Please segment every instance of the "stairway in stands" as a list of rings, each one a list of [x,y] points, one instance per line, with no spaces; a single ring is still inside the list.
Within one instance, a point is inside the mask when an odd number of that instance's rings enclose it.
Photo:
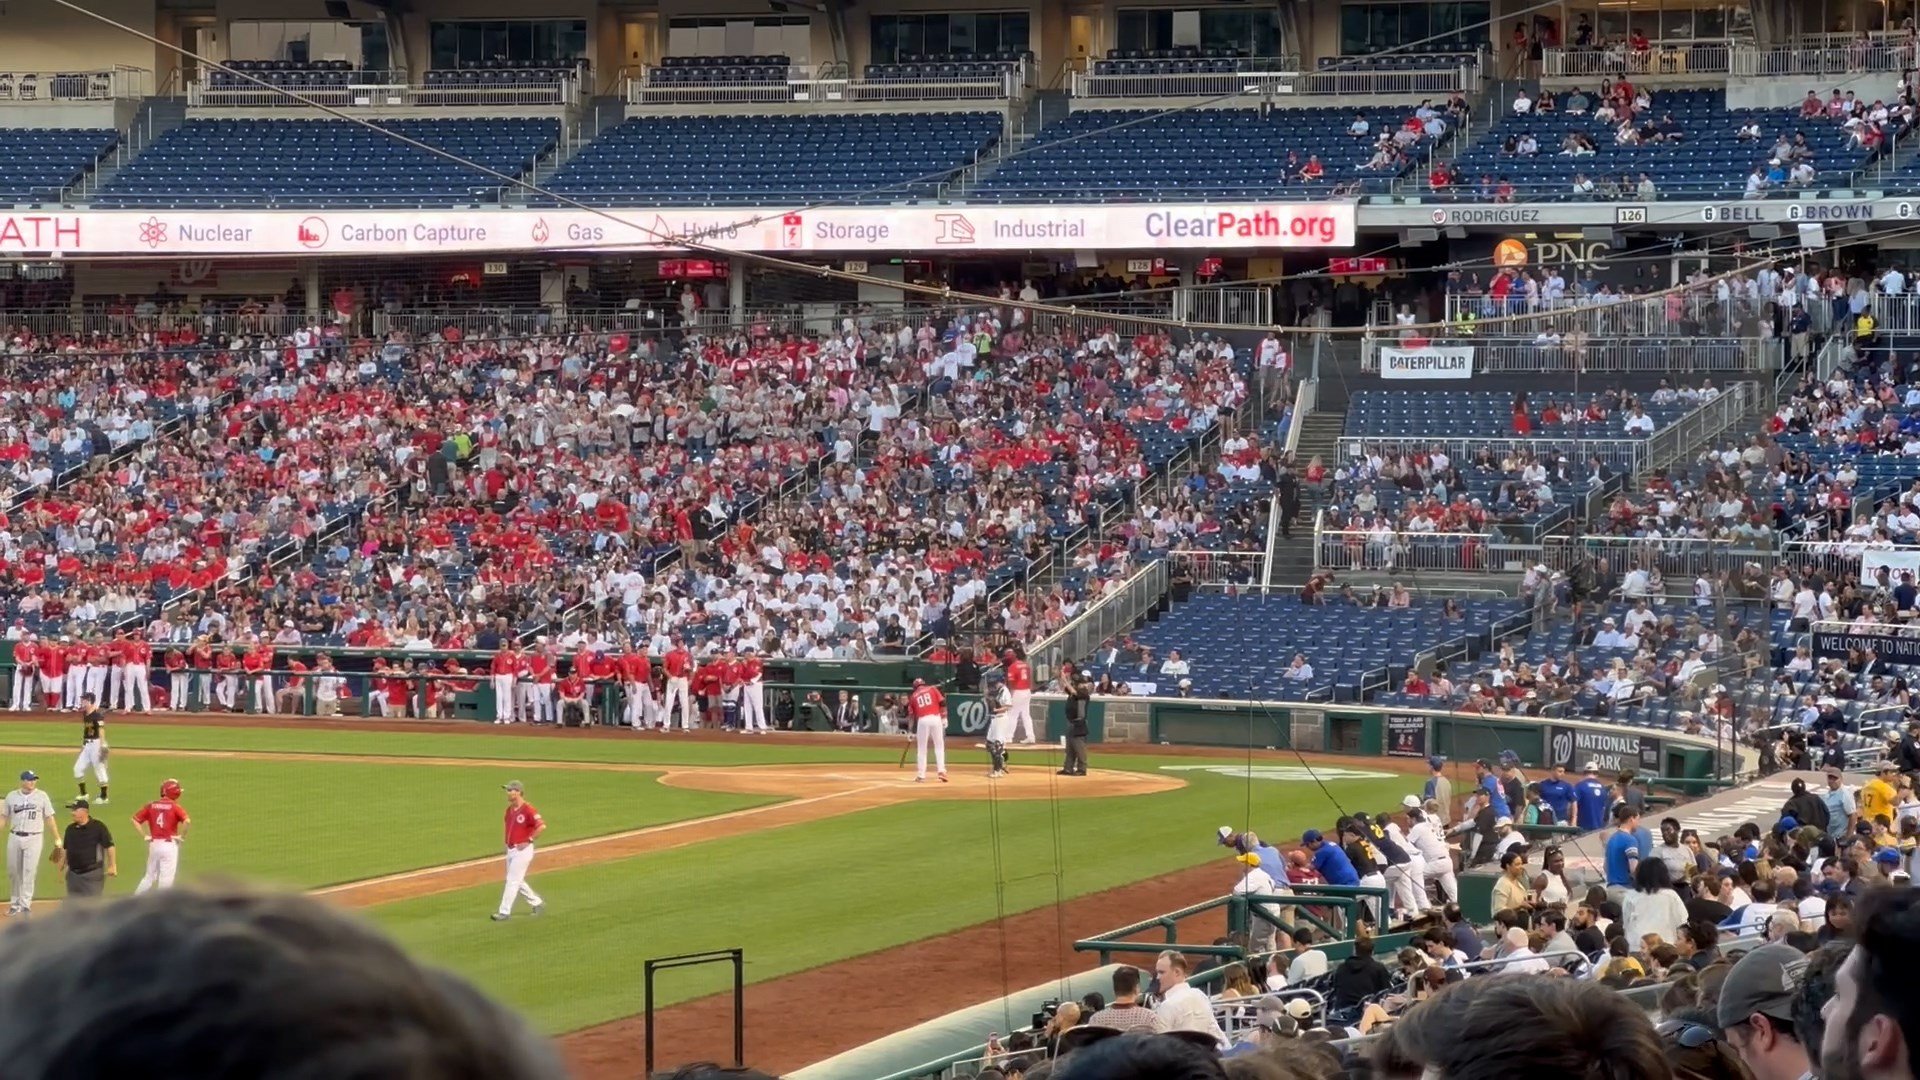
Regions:
[[[1294,457],[1302,470],[1316,457],[1330,469],[1338,462],[1337,444],[1344,431],[1348,401],[1348,383],[1335,371],[1320,380],[1316,407],[1304,420]],[[1293,525],[1291,538],[1272,537],[1269,544],[1269,582],[1281,585],[1303,584],[1314,568],[1313,523],[1321,504],[1304,492],[1301,507]]]

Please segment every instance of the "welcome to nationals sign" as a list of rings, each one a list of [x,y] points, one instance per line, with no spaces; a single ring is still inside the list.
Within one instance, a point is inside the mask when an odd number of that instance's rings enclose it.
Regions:
[[[1379,369],[1382,379],[1399,380],[1436,380],[1469,379],[1473,376],[1474,346],[1427,347],[1413,348],[1397,346],[1386,346],[1379,349]]]

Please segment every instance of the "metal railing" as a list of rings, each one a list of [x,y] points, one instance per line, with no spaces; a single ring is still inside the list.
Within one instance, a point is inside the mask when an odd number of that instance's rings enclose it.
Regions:
[[[1167,558],[1175,567],[1185,572],[1196,586],[1253,587],[1261,585],[1265,578],[1267,557],[1265,552],[1231,551],[1216,551],[1201,549],[1176,549],[1168,553]]]
[[[1711,578],[1724,574],[1738,575],[1748,563],[1757,563],[1769,574],[1777,558],[1772,548],[1756,548],[1735,541],[1704,538],[1642,538],[1587,535],[1581,538],[1549,537],[1542,543],[1539,560],[1553,570],[1569,571],[1585,559],[1604,560],[1611,571],[1620,575],[1635,567],[1657,568],[1668,583],[1667,592],[1691,593],[1690,582],[1703,574]]]
[[[1604,373],[1654,372],[1665,374],[1694,372],[1739,373],[1756,370],[1769,349],[1778,352],[1779,339],[1741,338],[1690,338],[1685,340],[1617,338],[1595,339],[1576,335],[1574,340],[1543,341],[1535,338],[1475,336],[1420,339],[1421,347],[1474,347],[1473,369],[1477,373],[1542,373],[1559,372]],[[1362,371],[1378,371],[1379,349],[1406,344],[1388,336],[1370,336],[1362,340]]]
[[[1878,329],[1883,332],[1920,332],[1920,293],[1909,292],[1898,295],[1889,295],[1876,291],[1870,294],[1868,311],[1873,315]],[[1830,305],[1814,305],[1820,307]]]
[[[1744,77],[1819,76],[1876,73],[1898,73],[1915,67],[1914,45],[1905,41],[1871,40],[1865,41],[1853,40],[1839,46],[1816,42],[1764,47],[1745,46],[1732,51],[1731,74]]]
[[[1482,449],[1491,450],[1498,458],[1513,453],[1524,454],[1542,461],[1551,461],[1559,454],[1566,454],[1582,465],[1596,457],[1617,472],[1637,472],[1647,452],[1648,439],[1618,438],[1427,438],[1408,436],[1404,437],[1341,437],[1337,442],[1338,461],[1345,463],[1377,453],[1387,457],[1444,450],[1457,466],[1468,462]]]
[[[1118,588],[1111,590],[1064,627],[1034,645],[1029,655],[1042,667],[1035,673],[1043,678],[1050,677],[1063,663],[1091,655],[1100,644],[1108,639],[1131,631],[1160,601],[1167,591],[1168,567],[1165,560],[1155,560],[1139,570]]]
[[[1576,77],[1590,78],[1630,76],[1701,74],[1725,74],[1731,70],[1734,44],[1726,40],[1664,40],[1650,43],[1647,49],[1634,49],[1622,44],[1591,48],[1565,47],[1543,49],[1543,76],[1550,78]]]
[[[1005,101],[1018,96],[1026,82],[1020,66],[1012,66],[990,75],[928,79],[914,78],[818,78],[802,71],[779,81],[726,83],[666,83],[638,77],[628,79],[623,93],[629,105],[678,105],[701,104],[744,105],[814,105],[826,108],[859,102]]]
[[[68,101],[107,101],[148,97],[154,92],[151,70],[116,64],[111,68],[80,72],[0,71],[0,104],[53,103]]]
[[[1684,414],[1674,422],[1657,430],[1645,440],[1645,450],[1641,463],[1643,470],[1659,469],[1680,460],[1739,424],[1758,405],[1759,387],[1753,382],[1739,382],[1725,387],[1719,395]]]
[[[1399,71],[1384,70],[1314,71],[1252,69],[1229,72],[1200,72],[1173,74],[1094,74],[1076,71],[1071,78],[1071,95],[1078,98],[1217,96],[1242,95],[1264,97],[1311,96],[1441,95],[1475,86],[1478,81],[1477,68],[1470,64],[1449,67]]]
[[[1487,572],[1507,569],[1492,562],[1490,546],[1496,538],[1494,533],[1425,533],[1386,529],[1370,530],[1328,529],[1318,520],[1315,526],[1315,564],[1318,569],[1393,572],[1410,571]]]
[[[1735,297],[1723,303],[1709,292],[1686,292],[1657,297],[1637,297],[1620,294],[1599,294],[1527,301],[1522,297],[1495,298],[1489,294],[1449,293],[1444,298],[1444,316],[1448,323],[1466,332],[1456,336],[1530,336],[1547,331],[1563,334],[1577,331],[1610,338],[1629,337],[1650,338],[1745,337],[1757,335],[1759,318],[1770,299],[1751,301]],[[1496,318],[1502,319],[1479,330],[1471,329],[1483,321]]]
[[[580,99],[580,82],[571,76],[540,82],[415,84],[406,83],[406,73],[356,72],[355,81],[344,84],[332,83],[286,84],[265,86],[249,83],[216,86],[202,80],[188,86],[188,105],[197,108],[217,107],[236,108],[301,107],[308,101],[332,107],[359,108],[562,106],[577,104]]]

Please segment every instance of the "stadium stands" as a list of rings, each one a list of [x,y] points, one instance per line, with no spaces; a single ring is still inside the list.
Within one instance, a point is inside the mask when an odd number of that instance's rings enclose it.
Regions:
[[[995,169],[976,189],[976,198],[1005,201],[1251,199],[1284,196],[1319,197],[1356,186],[1369,191],[1424,161],[1436,142],[1422,133],[1408,142],[1403,155],[1385,168],[1368,168],[1378,153],[1375,138],[1349,135],[1355,112],[1341,107],[1272,110],[1202,109],[1171,114],[1141,110],[1082,110],[1044,127],[1027,152]],[[1366,108],[1369,128],[1378,135],[1397,131],[1408,117],[1403,111]],[[1301,179],[1316,163],[1321,175],[1313,179]]]
[[[1399,684],[1421,656],[1472,657],[1526,623],[1525,606],[1514,600],[1414,601],[1408,595],[1400,607],[1363,606],[1342,596],[1321,604],[1303,604],[1294,596],[1241,595],[1208,590],[1174,606],[1156,623],[1135,633],[1121,650],[1128,655],[1109,664],[1101,654],[1087,659],[1090,676],[1132,685],[1133,692],[1163,696],[1292,701],[1357,700],[1374,690]],[[1250,653],[1247,642],[1260,641],[1260,648]]]
[[[117,133],[109,129],[0,128],[0,205],[55,200],[119,142]]]
[[[983,113],[893,113],[811,116],[632,117],[607,132],[572,157],[547,183],[552,191],[595,205],[633,204],[770,205],[826,199],[889,203],[933,194],[938,182],[952,176],[999,136],[1003,121],[997,114]]]
[[[97,205],[119,207],[405,207],[462,204],[497,199],[504,182],[352,122],[325,120],[192,120],[164,134],[112,177],[93,201]],[[384,126],[402,136],[444,149],[508,175],[522,176],[557,144],[561,125],[553,120],[389,120]]]
[[[1488,391],[1361,391],[1353,394],[1346,422],[1346,436],[1366,438],[1462,438],[1495,439],[1522,437],[1581,439],[1636,437],[1623,426],[1636,409],[1615,390],[1593,396],[1591,402],[1550,402],[1550,391],[1531,395],[1528,431],[1516,430],[1516,398],[1514,394]],[[1670,424],[1690,409],[1688,405],[1677,403],[1640,407],[1653,426],[1641,436]],[[1541,419],[1550,407],[1551,418]]]
[[[1803,135],[1817,177],[1798,187],[1815,187],[1845,179],[1873,155],[1854,144],[1848,132],[1834,119],[1801,120],[1793,109],[1736,110],[1727,108],[1724,90],[1662,90],[1652,93],[1650,106],[1627,124],[1649,134],[1648,140],[1627,146],[1618,137],[1624,119],[1606,120],[1590,87],[1591,108],[1579,116],[1563,103],[1555,113],[1516,115],[1510,110],[1453,162],[1462,185],[1474,185],[1489,177],[1531,200],[1562,201],[1595,196],[1575,190],[1576,179],[1615,184],[1624,197],[1644,197],[1638,178],[1646,173],[1658,194],[1667,197],[1745,197],[1748,178],[1757,167],[1767,170],[1776,140]],[[1792,194],[1784,181],[1766,188],[1761,194]],[[1757,125],[1758,135],[1743,138],[1739,132],[1748,125]],[[1588,140],[1581,149],[1570,146],[1576,136]],[[1524,152],[1529,139],[1538,146],[1533,152]],[[1560,95],[1570,101],[1581,91]],[[1661,139],[1649,137],[1659,127]]]

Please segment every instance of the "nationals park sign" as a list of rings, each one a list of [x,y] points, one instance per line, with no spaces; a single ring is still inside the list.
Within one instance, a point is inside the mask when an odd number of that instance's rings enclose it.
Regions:
[[[0,256],[174,255],[179,256],[475,254],[493,252],[681,251],[689,242],[729,251],[760,253],[907,251],[1249,250],[1347,248],[1355,244],[1356,208],[1353,204],[1222,203],[1175,204],[924,207],[836,207],[797,211],[751,208],[587,211],[536,209],[405,211],[89,211],[0,214]]]

